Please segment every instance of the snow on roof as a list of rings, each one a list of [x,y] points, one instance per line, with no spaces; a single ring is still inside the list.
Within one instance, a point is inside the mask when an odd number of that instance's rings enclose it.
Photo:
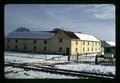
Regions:
[[[74,33],[76,36],[80,38],[80,40],[86,40],[95,41],[99,41],[97,38],[92,35],[90,35],[79,33]]]
[[[115,42],[107,41],[105,42],[112,46],[115,46],[116,45]]]
[[[48,39],[54,36],[55,33],[50,32],[38,31],[40,32],[35,31],[31,31],[29,32],[12,32],[7,35],[6,38],[19,38],[32,39]]]

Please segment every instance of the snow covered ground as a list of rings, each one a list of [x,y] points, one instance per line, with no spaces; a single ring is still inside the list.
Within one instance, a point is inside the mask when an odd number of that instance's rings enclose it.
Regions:
[[[115,75],[115,66],[108,66],[98,65],[90,64],[76,63],[73,61],[67,61],[67,56],[57,55],[50,55],[31,53],[25,53],[11,52],[7,52],[6,50],[4,58],[6,60],[4,60],[5,62],[3,63],[30,63],[40,65],[46,66],[47,65],[53,65],[54,63],[54,67],[62,69],[74,70],[79,71],[91,72],[107,74],[111,74]],[[26,71],[22,69],[19,68],[5,67],[5,77],[8,78],[14,78],[12,79],[17,78],[18,80],[18,78],[22,79],[23,78],[27,79],[28,77],[28,79],[32,78],[35,79],[39,78],[40,79],[44,78],[47,79],[45,78],[56,79],[82,79],[80,78],[67,76],[54,74],[47,73],[43,72],[33,71]],[[88,55],[90,56],[86,58],[86,56],[79,56],[79,61],[92,61],[92,63],[95,59],[95,56],[91,54],[92,55]],[[63,64],[63,63],[67,63],[68,64]],[[59,65],[56,63],[60,63]],[[77,57],[72,57],[75,58]]]
[[[29,53],[24,53],[10,52],[5,52],[4,56],[5,55],[4,61],[5,59],[5,63],[34,63],[32,62],[37,63],[49,63],[47,64],[55,63],[66,62],[67,60],[67,56],[57,55],[47,55],[47,59],[46,57],[45,59],[46,55],[45,54],[41,54]],[[54,60],[53,58],[54,56]]]
[[[107,66],[97,65],[91,64],[93,65],[89,64],[67,64],[65,65],[56,65],[55,67],[57,68],[71,70],[81,71],[88,72],[98,73],[105,74],[110,74],[115,75],[115,66]]]
[[[78,77],[66,76],[65,75],[53,74],[43,72],[33,71],[31,70],[27,71],[23,69],[18,68],[6,67],[5,68],[5,78],[14,79],[80,79]],[[81,78],[82,80],[82,77]]]

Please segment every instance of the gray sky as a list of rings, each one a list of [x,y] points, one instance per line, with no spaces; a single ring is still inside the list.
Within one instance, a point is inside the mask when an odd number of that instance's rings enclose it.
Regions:
[[[59,28],[63,27],[64,31],[65,30],[76,32],[80,32],[88,34],[91,34],[97,37],[98,39],[103,40],[111,41],[115,41],[115,6],[111,4],[9,4],[5,6],[5,34],[7,34],[12,31],[19,27],[25,27],[30,29],[33,31],[39,31],[52,30],[55,28]]]

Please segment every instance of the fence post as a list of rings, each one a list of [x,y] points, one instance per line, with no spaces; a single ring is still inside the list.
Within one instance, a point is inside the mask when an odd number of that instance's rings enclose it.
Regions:
[[[79,56],[77,52],[77,61]]]
[[[70,61],[70,55],[68,53],[68,61]]]
[[[95,60],[95,64],[98,64],[98,56],[96,54]]]

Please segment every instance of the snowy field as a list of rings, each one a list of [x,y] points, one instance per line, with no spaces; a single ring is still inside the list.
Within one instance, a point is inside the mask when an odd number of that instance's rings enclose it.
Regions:
[[[4,58],[5,56],[4,60],[5,58],[4,62],[5,61],[4,63],[27,63],[41,65],[45,66],[52,65],[54,64],[53,68],[54,67],[62,69],[72,70],[81,71],[90,72],[106,74],[111,74],[115,75],[115,66],[110,66],[98,65],[90,64],[76,63],[73,61],[67,61],[67,56],[59,55],[50,55],[30,53],[26,53],[12,52],[7,52],[7,51],[3,54],[5,55]],[[83,79],[81,78],[68,76],[62,75],[53,74],[42,72],[34,71],[30,70],[32,71],[26,71],[22,69],[18,68],[14,68],[6,66],[4,72],[5,72],[5,76],[6,78],[19,79],[23,79],[23,78],[27,79],[31,79],[31,78],[35,79],[39,78],[37,79]],[[89,54],[89,57],[84,56],[80,56],[78,61],[92,61],[92,63],[95,59],[95,56],[91,54],[90,56]],[[74,58],[76,57],[71,57]]]
[[[27,71],[23,69],[18,68],[6,67],[5,70],[6,70],[5,73],[5,78],[16,79],[81,79],[77,77],[75,77],[62,75],[56,74],[52,74],[43,72],[33,71],[31,70]],[[82,77],[81,78],[82,80]]]
[[[113,66],[105,66],[99,65],[95,65],[91,64],[93,65],[87,64],[68,64],[64,65],[57,65],[54,67],[62,69],[73,70],[86,72],[90,72],[104,74],[109,74],[112,75],[110,74],[115,75],[115,67]]]

